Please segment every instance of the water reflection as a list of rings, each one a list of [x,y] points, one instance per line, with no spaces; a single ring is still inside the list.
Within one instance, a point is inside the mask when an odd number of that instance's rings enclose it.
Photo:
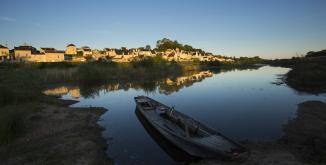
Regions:
[[[81,96],[80,89],[77,87],[62,86],[60,87],[54,88],[45,90],[43,93],[47,95],[54,96],[60,96],[68,94],[74,99],[79,99]]]
[[[178,77],[170,77],[159,80],[149,81],[144,81],[122,82],[112,82],[107,84],[88,86],[83,85],[77,86],[62,86],[50,89],[45,90],[43,94],[55,96],[60,96],[69,94],[73,99],[78,99],[82,96],[85,98],[93,98],[99,95],[100,90],[101,91],[106,93],[109,92],[121,90],[128,91],[130,88],[138,90],[140,89],[147,93],[155,92],[158,88],[158,92],[162,94],[169,95],[180,90],[181,88],[192,86],[195,82],[200,82],[204,79],[213,76],[213,72],[209,71],[202,71],[198,72],[190,72]]]

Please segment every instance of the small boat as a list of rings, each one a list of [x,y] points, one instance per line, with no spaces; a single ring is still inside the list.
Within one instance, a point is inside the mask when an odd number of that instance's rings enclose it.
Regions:
[[[175,110],[176,109],[167,106],[146,96],[138,96],[134,98],[138,109],[140,113],[148,122],[152,127],[158,131],[160,135],[180,149],[194,157],[203,158],[211,158],[234,159],[240,160],[248,157],[249,153],[247,149],[238,143],[226,137],[213,129],[206,126],[184,114]]]
[[[199,159],[200,158],[196,157],[190,155],[186,152],[177,147],[172,143],[162,136],[161,135],[144,117],[140,112],[139,109],[136,108],[135,112],[136,116],[146,131],[155,142],[159,145],[161,149],[173,159],[176,163],[176,164],[180,164],[180,165],[198,161]]]

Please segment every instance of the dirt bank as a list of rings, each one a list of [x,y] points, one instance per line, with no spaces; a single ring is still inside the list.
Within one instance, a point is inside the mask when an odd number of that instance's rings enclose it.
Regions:
[[[307,162],[314,163],[322,163],[326,164],[326,104],[322,102],[318,101],[307,101],[302,103],[298,105],[297,117],[294,119],[289,121],[284,127],[284,132],[285,134],[282,140],[286,144],[290,146],[293,150],[295,154],[303,160]]]
[[[304,163],[297,159],[294,154],[290,152],[288,147],[274,141],[265,142],[257,141],[250,141],[252,142],[247,142],[243,145],[251,150],[251,152],[250,156],[247,160],[239,162],[235,161],[231,161],[209,160],[203,160],[197,163],[190,164],[193,165],[306,165],[306,163]]]
[[[246,161],[240,162],[229,162],[214,160],[203,160],[197,163],[193,163],[193,165],[304,165],[308,164],[321,165],[326,164],[326,104],[319,101],[307,101],[298,105],[297,117],[284,125],[284,136],[280,139],[272,141],[255,141],[243,142],[244,146],[251,150],[251,155]]]
[[[0,146],[0,164],[5,165],[13,165],[22,164],[26,165],[51,164],[55,165],[60,164],[88,164],[113,164],[107,157],[105,153],[106,141],[101,136],[102,129],[96,124],[100,116],[107,110],[103,108],[71,108],[67,106],[75,102],[73,101],[67,101],[50,98],[46,98],[36,104],[41,107],[41,110],[26,117],[27,119],[27,131],[23,135],[7,145]]]

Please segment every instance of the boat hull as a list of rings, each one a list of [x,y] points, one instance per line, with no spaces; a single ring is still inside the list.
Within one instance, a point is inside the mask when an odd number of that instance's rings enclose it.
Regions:
[[[204,149],[196,144],[179,137],[172,134],[168,133],[161,128],[155,124],[153,122],[142,108],[141,106],[137,105],[137,108],[141,114],[151,126],[155,128],[163,137],[169,141],[174,145],[188,154],[194,157],[203,158],[227,158],[227,156],[225,156],[221,153]]]
[[[238,160],[246,159],[249,155],[249,152],[244,147],[219,133],[184,114],[177,111],[165,105],[145,96],[135,97],[136,105],[136,111],[137,109],[142,117],[163,137],[175,146],[181,150],[194,157],[203,158],[237,159]]]

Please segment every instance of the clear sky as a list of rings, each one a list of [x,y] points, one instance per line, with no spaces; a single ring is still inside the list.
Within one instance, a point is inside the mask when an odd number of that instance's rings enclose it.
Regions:
[[[0,19],[0,44],[6,44],[10,47],[16,46],[26,42],[36,47],[54,47],[58,49],[64,49],[67,44],[73,43],[80,47],[86,45],[92,48],[102,49],[106,47],[140,47],[149,44],[154,47],[157,40],[165,37],[215,53],[230,56],[260,56],[266,58],[284,58],[304,54],[308,51],[326,49],[326,0],[52,0],[1,0]]]

